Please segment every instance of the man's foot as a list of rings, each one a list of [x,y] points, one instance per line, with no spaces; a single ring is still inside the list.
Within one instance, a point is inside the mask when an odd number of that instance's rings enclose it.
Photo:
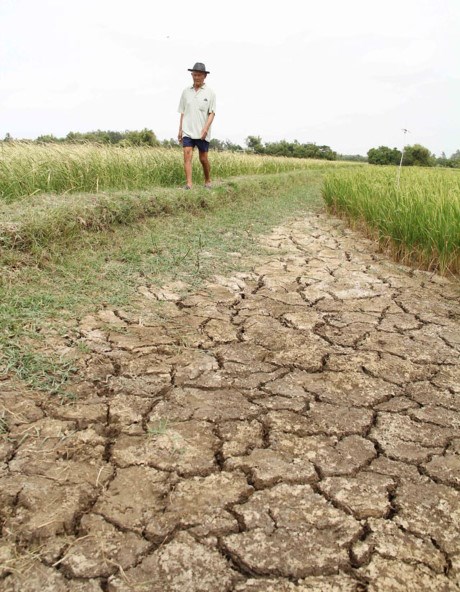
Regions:
[[[191,186],[187,185],[186,185],[182,188],[185,190],[191,190]]]
[[[209,182],[210,183],[205,183],[204,187],[207,189],[211,189],[212,188],[212,184]]]

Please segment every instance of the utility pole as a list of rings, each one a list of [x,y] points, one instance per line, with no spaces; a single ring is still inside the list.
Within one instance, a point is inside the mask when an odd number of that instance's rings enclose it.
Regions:
[[[404,132],[403,143],[402,152],[399,166],[398,170],[397,181],[397,188],[399,191],[400,183],[400,178],[404,153],[405,139],[406,133],[410,133],[408,129],[404,128],[402,128],[403,134]]]

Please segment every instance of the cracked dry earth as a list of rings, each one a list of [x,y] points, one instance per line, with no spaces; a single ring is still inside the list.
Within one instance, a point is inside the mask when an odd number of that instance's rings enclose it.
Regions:
[[[216,278],[201,291],[181,298],[172,288],[141,288],[139,315],[109,309],[80,320],[79,340],[86,348],[80,381],[74,385],[75,403],[62,405],[57,399],[2,383],[2,399],[10,432],[1,441],[1,498],[0,589],[5,591],[86,592],[334,592],[459,591],[460,573],[460,308],[458,283],[391,263],[339,221],[318,214],[285,223],[262,240],[271,253],[256,261],[251,272]],[[152,300],[162,300],[161,318]]]

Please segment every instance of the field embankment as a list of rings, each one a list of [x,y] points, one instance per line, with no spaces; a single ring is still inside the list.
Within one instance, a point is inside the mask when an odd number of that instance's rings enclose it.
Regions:
[[[155,187],[149,190],[117,192],[81,193],[61,195],[51,194],[38,195],[29,200],[22,200],[9,204],[0,206],[0,247],[12,248],[25,251],[38,247],[65,245],[81,240],[82,236],[91,233],[105,231],[115,226],[133,224],[146,218],[167,215],[176,215],[186,212],[195,214],[245,200],[258,199],[264,194],[272,194],[288,188],[294,189],[312,181],[312,174],[304,169],[288,173],[250,176],[222,181],[211,191],[202,188],[187,192],[172,188]]]
[[[339,216],[346,217],[353,226],[363,229],[397,260],[406,264],[446,274],[458,274],[460,270],[460,172],[448,169],[424,169],[411,167],[403,169],[398,187],[396,167],[365,167],[330,172],[326,177],[323,188],[323,196],[330,211]]]

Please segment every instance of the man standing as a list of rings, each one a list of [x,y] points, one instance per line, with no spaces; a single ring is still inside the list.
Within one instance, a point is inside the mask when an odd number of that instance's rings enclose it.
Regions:
[[[194,146],[198,147],[200,161],[204,173],[206,189],[211,187],[210,166],[208,155],[210,136],[210,128],[215,116],[216,100],[215,93],[204,82],[209,73],[206,69],[204,64],[197,62],[190,70],[194,85],[187,87],[182,93],[178,109],[180,120],[178,139],[183,148],[186,183],[185,189],[192,189],[192,159]]]

